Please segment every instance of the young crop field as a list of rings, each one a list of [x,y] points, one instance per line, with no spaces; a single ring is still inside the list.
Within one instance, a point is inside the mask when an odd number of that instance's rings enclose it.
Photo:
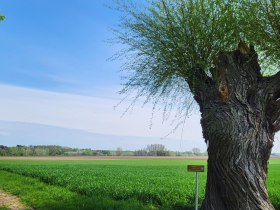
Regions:
[[[137,160],[102,160],[88,161],[84,160],[58,161],[3,160],[0,161],[0,170],[10,172],[29,177],[33,177],[47,184],[61,187],[84,196],[99,196],[108,197],[117,200],[125,200],[134,199],[155,209],[193,209],[195,197],[195,173],[187,172],[187,164],[195,164],[206,165],[206,161],[202,160]],[[280,209],[280,160],[270,160],[268,182],[268,189],[270,197],[276,209]],[[203,198],[206,179],[206,172],[199,174],[199,204]]]

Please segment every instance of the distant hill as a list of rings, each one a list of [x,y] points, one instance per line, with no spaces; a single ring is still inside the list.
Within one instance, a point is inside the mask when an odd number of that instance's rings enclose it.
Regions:
[[[59,145],[74,148],[88,148],[102,150],[116,150],[116,148],[121,148],[125,150],[136,150],[144,148],[149,144],[163,144],[169,149],[175,151],[189,151],[198,146],[196,140],[189,140],[171,139],[167,138],[163,139],[159,137],[145,137],[123,136],[99,134],[83,130],[63,128],[63,127],[52,126],[40,124],[20,122],[0,121],[0,144],[8,146],[25,145]],[[206,146],[199,149],[203,152],[206,151]]]
[[[272,153],[271,156],[276,157],[280,157],[280,153]]]

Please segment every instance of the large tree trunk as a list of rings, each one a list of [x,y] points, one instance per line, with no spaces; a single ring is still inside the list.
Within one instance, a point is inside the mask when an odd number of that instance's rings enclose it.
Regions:
[[[240,45],[237,51],[226,53],[220,53],[215,61],[215,68],[212,69],[212,79],[204,74],[205,86],[196,86],[191,87],[195,93],[195,98],[199,104],[202,118],[201,122],[203,130],[203,134],[208,146],[208,172],[205,198],[202,205],[202,210],[273,210],[274,208],[269,200],[266,186],[268,167],[268,162],[273,144],[275,131],[279,130],[279,102],[278,77],[265,78],[261,76],[256,54],[254,50],[247,47],[243,52]],[[200,74],[200,80],[203,74]]]
[[[204,132],[204,136],[208,143],[208,173],[206,194],[202,209],[213,210],[247,210],[245,209],[255,210],[259,209],[266,210],[270,210],[274,209],[269,201],[266,188],[266,182],[269,156],[271,151],[273,139],[273,134],[269,128],[265,118],[261,114],[249,110],[249,108],[240,104],[233,104],[223,107],[218,107],[214,105],[206,106],[202,116],[202,121]]]

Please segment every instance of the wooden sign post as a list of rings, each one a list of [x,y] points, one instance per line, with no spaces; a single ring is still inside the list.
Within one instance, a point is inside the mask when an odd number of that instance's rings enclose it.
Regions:
[[[196,172],[196,195],[195,206],[195,210],[198,210],[198,172],[204,172],[204,165],[188,165],[187,168],[188,172]]]

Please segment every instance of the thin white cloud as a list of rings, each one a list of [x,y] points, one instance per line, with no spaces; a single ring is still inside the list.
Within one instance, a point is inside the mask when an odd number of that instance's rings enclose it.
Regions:
[[[132,113],[128,113],[123,117],[121,117],[129,102],[123,104],[117,109],[113,108],[119,102],[118,100],[83,96],[59,93],[52,92],[5,85],[0,85],[0,95],[1,99],[0,110],[0,120],[5,120],[38,123],[63,127],[70,128],[87,130],[92,132],[116,135],[129,136],[158,136],[163,137],[171,131],[172,127],[169,122],[162,124],[162,119],[160,115],[155,114],[153,121],[153,126],[151,130],[149,127],[152,110],[150,106],[143,107],[136,105]],[[202,142],[201,131],[199,121],[199,116],[194,115],[186,125],[191,125],[191,129],[186,128],[184,132],[188,138],[196,139]],[[169,138],[180,138],[180,130]]]
[[[0,136],[10,136],[11,134],[9,132],[0,130]]]

